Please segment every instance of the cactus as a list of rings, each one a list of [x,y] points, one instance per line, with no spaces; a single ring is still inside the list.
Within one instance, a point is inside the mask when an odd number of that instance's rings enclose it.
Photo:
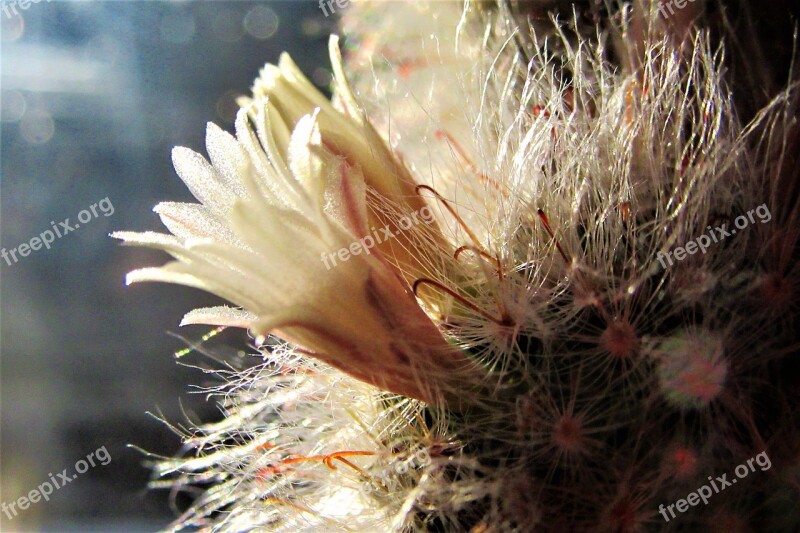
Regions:
[[[154,485],[200,492],[173,529],[304,531],[464,531],[477,532],[580,531],[797,531],[799,523],[800,416],[796,407],[798,376],[798,155],[797,84],[792,82],[744,124],[726,77],[725,45],[713,46],[709,33],[646,2],[610,4],[595,19],[575,8],[565,20],[536,13],[509,2],[363,2],[349,7],[341,24],[349,46],[343,62],[337,38],[331,40],[335,97],[330,103],[286,57],[264,69],[237,117],[235,137],[210,124],[207,143],[210,160],[181,148],[174,153],[176,169],[201,204],[163,204],[156,209],[172,235],[118,233],[128,243],[162,248],[176,259],[163,267],[132,272],[128,281],[169,281],[201,288],[227,299],[233,306],[194,310],[183,323],[247,328],[254,336],[254,364],[245,369],[219,371],[223,421],[193,429],[184,436],[192,456],[158,461]],[[666,509],[724,474],[738,482],[677,513]],[[421,209],[434,216],[406,225]]]

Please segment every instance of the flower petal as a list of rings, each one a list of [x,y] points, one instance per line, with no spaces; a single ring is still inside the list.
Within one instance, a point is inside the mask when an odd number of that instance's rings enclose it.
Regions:
[[[175,147],[172,152],[172,160],[176,171],[195,197],[215,214],[222,214],[228,211],[235,199],[234,195],[223,183],[212,166],[199,154],[185,147]]]
[[[211,162],[218,173],[218,178],[232,191],[237,195],[242,197],[246,196],[241,177],[252,172],[250,157],[236,138],[223,130],[213,123],[209,122],[207,126],[206,139],[206,146]]]
[[[227,306],[217,306],[213,307],[200,308],[192,310],[183,317],[180,326],[191,325],[200,325],[198,324],[244,328],[249,328],[257,320],[257,316],[244,310]]]
[[[162,222],[172,234],[183,239],[198,238],[216,238],[233,245],[244,246],[228,227],[222,223],[207,210],[204,206],[197,204],[173,202],[161,202],[154,207],[153,211],[159,215]]]

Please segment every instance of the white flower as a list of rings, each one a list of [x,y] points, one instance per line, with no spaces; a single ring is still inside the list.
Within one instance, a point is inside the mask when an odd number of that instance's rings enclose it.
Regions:
[[[473,370],[466,357],[448,344],[417,303],[402,274],[411,274],[417,245],[402,232],[374,252],[359,253],[331,267],[324,258],[350,246],[366,235],[373,223],[388,223],[392,216],[385,210],[368,214],[368,197],[400,211],[425,206],[408,174],[350,101],[345,114],[332,107],[284,54],[278,67],[268,65],[254,87],[255,96],[236,117],[236,138],[209,123],[206,142],[211,162],[186,147],[173,150],[174,168],[201,204],[163,203],[154,208],[172,234],[118,232],[114,236],[130,244],[161,248],[176,259],[161,267],[131,271],[126,282],[161,281],[193,286],[218,295],[241,308],[221,307],[198,309],[187,314],[181,324],[208,324],[249,328],[259,339],[273,333],[311,352],[312,356],[379,388],[429,402],[442,393],[452,397],[458,387],[458,377]],[[341,76],[340,59],[335,39],[331,44],[333,66]]]
[[[290,377],[275,369],[298,355],[285,346],[263,351],[271,374],[249,369],[220,389],[231,407],[223,423],[202,427],[189,442],[201,458],[162,462],[161,473],[180,472],[168,486],[215,481],[190,508],[192,526],[222,510],[213,527],[235,531],[251,526],[286,531],[527,531],[533,529],[637,532],[651,527],[658,505],[705,483],[709,472],[729,472],[756,447],[795,465],[798,419],[792,400],[795,387],[798,206],[791,153],[797,153],[796,84],[779,96],[747,126],[740,125],[721,59],[705,33],[662,23],[654,3],[638,3],[595,26],[596,6],[570,5],[572,21],[541,19],[537,2],[359,2],[344,13],[354,38],[347,74],[384,142],[364,117],[345,81],[334,40],[335,105],[329,104],[286,57],[265,69],[237,123],[237,140],[211,129],[209,148],[213,165],[182,152],[176,167],[205,207],[196,208],[214,224],[170,205],[159,210],[175,236],[122,236],[169,250],[178,262],[132,275],[132,279],[163,279],[201,286],[245,308],[191,312],[186,321],[242,325],[261,335],[276,331],[362,381],[429,401],[431,406],[398,398],[376,402],[375,388],[299,358]],[[399,215],[424,205],[422,194],[436,207],[437,223],[325,271],[318,256],[364,235],[365,226],[395,224]],[[770,205],[770,224],[752,228],[663,269],[656,257],[759,204]],[[790,485],[760,473],[748,498],[716,503],[722,512],[780,515],[781,505],[761,504]],[[676,519],[670,526],[705,531],[714,517],[700,512]],[[346,475],[319,477],[334,457],[353,458]],[[688,457],[697,476],[674,479],[674,464]],[[412,299],[420,291],[425,311],[447,332],[450,348]],[[410,452],[424,449],[426,462],[412,465]],[[360,476],[368,484],[344,486]]]

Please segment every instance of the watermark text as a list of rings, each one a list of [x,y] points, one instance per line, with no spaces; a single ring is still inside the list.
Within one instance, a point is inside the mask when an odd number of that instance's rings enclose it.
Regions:
[[[372,233],[365,236],[359,240],[352,242],[349,246],[344,247],[333,253],[321,253],[321,260],[325,265],[328,270],[337,265],[337,259],[342,262],[349,260],[352,256],[359,255],[363,252],[368,255],[371,253],[371,249],[375,246],[396,237],[398,234],[393,233],[390,227],[387,225],[378,229],[372,228]],[[419,210],[402,217],[398,220],[396,225],[402,231],[408,231],[412,226],[421,222],[428,224],[432,223],[434,220],[433,214],[427,205]]]
[[[658,7],[659,14],[665,19],[675,14],[675,7],[679,10],[685,8],[687,4],[696,2],[694,0],[660,0]],[[667,9],[670,12],[667,15]]]
[[[28,9],[31,4],[35,4],[40,2],[42,0],[6,0],[2,2],[2,10],[6,17],[10,19],[14,16],[20,16],[17,8],[24,10]],[[49,2],[52,0],[47,0],[45,1]]]
[[[79,212],[77,218],[79,222],[71,225],[69,217],[57,224],[53,221],[50,222],[52,230],[48,229],[42,232],[37,236],[10,249],[0,248],[0,255],[9,267],[16,263],[23,257],[27,257],[33,251],[38,251],[43,247],[49,250],[54,241],[78,229],[81,224],[85,224],[98,217],[102,213],[106,218],[114,214],[114,207],[109,198],[107,197]]]
[[[713,494],[717,494],[746,477],[752,472],[756,471],[754,464],[757,464],[762,472],[770,469],[772,465],[770,459],[765,450],[747,461],[737,466],[734,471],[736,478],[728,479],[728,474],[723,474],[712,480],[712,476],[707,476],[711,485],[704,485],[696,490],[688,494],[685,499],[680,499],[673,503],[666,506],[662,504],[659,507],[659,512],[666,522],[677,517],[675,510],[681,513],[686,512],[690,506],[696,506],[701,502],[706,505]]]
[[[734,220],[734,224],[735,228],[728,229],[728,224],[724,223],[717,227],[707,226],[708,232],[703,234],[687,243],[682,247],[678,247],[666,253],[658,251],[657,258],[663,269],[667,268],[667,262],[671,267],[673,264],[673,254],[675,261],[682,261],[687,255],[692,255],[699,251],[705,255],[706,251],[712,244],[717,243],[745,228],[750,224],[755,224],[754,214],[757,215],[759,221],[763,224],[771,221],[772,216],[766,204],[762,204],[756,208],[749,210],[746,214],[740,215]]]
[[[111,456],[104,445],[96,450],[88,454],[85,459],[78,460],[74,466],[75,474],[70,475],[66,468],[55,476],[51,473],[48,474],[50,480],[44,482],[24,496],[18,498],[10,503],[2,502],[0,508],[10,521],[18,515],[19,511],[25,511],[32,505],[42,500],[48,501],[53,492],[62,488],[76,479],[81,474],[87,472],[90,466],[107,465],[111,462]]]
[[[350,4],[350,0],[319,0],[319,6],[323,13],[325,17],[336,12],[334,5],[340,9],[344,9]]]

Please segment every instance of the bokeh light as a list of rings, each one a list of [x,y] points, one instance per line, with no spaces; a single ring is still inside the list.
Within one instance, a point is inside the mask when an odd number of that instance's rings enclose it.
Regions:
[[[244,19],[244,28],[248,35],[256,39],[263,40],[271,38],[277,32],[279,25],[279,19],[274,10],[266,6],[256,6],[247,13]]]

